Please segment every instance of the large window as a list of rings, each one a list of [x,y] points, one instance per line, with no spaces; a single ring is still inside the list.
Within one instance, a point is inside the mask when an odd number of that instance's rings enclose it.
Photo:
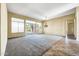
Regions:
[[[26,21],[26,27],[25,25],[26,29],[26,32],[31,33],[29,32],[33,33],[31,32],[36,33],[42,33],[42,24],[38,22],[27,20]]]
[[[12,33],[20,32],[24,32],[24,20],[22,19],[16,18],[12,18],[12,27],[11,25],[12,28],[11,29]]]

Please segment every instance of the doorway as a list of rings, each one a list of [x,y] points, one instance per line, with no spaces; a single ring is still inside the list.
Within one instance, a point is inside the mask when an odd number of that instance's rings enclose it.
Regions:
[[[74,24],[73,23],[69,23],[68,26],[68,35],[74,35]]]
[[[68,20],[67,23],[67,27],[68,29],[67,34],[69,39],[75,39],[74,32],[74,20]]]

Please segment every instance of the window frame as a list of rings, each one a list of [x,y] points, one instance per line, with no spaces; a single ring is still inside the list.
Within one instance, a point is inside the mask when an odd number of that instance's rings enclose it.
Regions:
[[[20,18],[12,17],[11,19],[11,33],[21,33],[25,32],[24,28],[25,30],[25,27],[24,22],[25,24],[24,19]],[[17,26],[18,31],[17,32],[13,32],[12,29],[13,31],[12,26],[12,22],[14,22],[18,23],[18,28]],[[23,23],[23,31],[21,32],[19,30],[19,23]],[[18,19],[16,21],[12,19]],[[21,22],[21,20],[22,20],[22,21]]]

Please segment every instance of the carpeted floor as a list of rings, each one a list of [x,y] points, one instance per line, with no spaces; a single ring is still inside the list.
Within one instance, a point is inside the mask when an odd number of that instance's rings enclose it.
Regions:
[[[27,35],[26,37],[22,37],[13,39],[9,39],[7,45],[5,55],[8,56],[38,56],[43,55],[51,46],[52,48],[52,44],[56,41],[63,38],[63,37],[51,35],[35,34],[31,35]]]
[[[6,49],[5,56],[74,56],[72,55],[76,56],[79,55],[79,42],[76,42],[76,40],[68,40],[68,43],[65,43],[64,38],[64,37],[57,36],[53,35],[48,35],[38,34],[34,34],[32,35],[28,35],[24,37],[17,38],[13,39],[9,39],[7,45]]]

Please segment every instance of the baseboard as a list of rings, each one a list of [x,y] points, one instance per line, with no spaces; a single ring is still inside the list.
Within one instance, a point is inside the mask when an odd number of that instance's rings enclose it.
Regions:
[[[11,37],[7,39],[11,39],[23,37],[25,36],[19,36],[17,37]]]

